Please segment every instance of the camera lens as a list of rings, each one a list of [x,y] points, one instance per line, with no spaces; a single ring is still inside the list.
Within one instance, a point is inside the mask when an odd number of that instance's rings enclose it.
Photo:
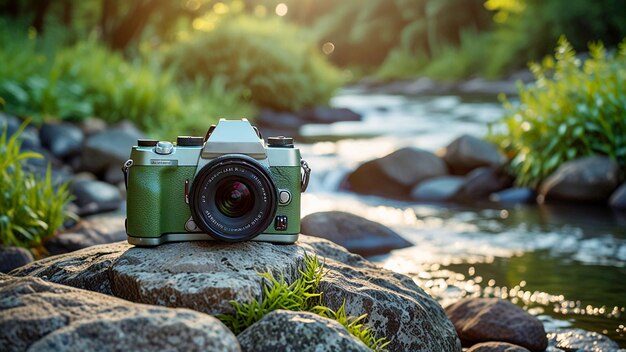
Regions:
[[[232,218],[237,218],[242,216],[249,212],[253,208],[254,202],[254,196],[250,191],[249,187],[245,185],[245,183],[239,180],[224,180],[217,187],[215,200],[217,207],[222,214]]]
[[[275,216],[277,204],[277,189],[267,168],[248,156],[240,155],[226,155],[215,159],[202,168],[198,173],[193,181],[189,196],[192,215],[195,222],[202,231],[217,239],[231,242],[249,240],[261,233],[269,227]]]

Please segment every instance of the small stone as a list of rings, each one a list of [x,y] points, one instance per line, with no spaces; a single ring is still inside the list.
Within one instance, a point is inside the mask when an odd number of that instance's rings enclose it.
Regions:
[[[377,195],[392,198],[409,198],[411,190],[416,184],[430,178],[447,175],[447,167],[444,161],[432,153],[418,148],[407,147],[396,151],[386,156],[364,163],[348,176],[346,180],[350,190],[360,193]]]
[[[531,203],[535,202],[537,195],[533,189],[524,187],[512,187],[499,192],[493,193],[488,198],[493,202],[501,203],[506,204],[512,204]]]
[[[345,248],[351,252],[365,256],[369,256],[388,253],[392,250],[411,246],[412,244],[386,226],[349,213],[334,211],[328,212],[320,212],[311,214],[304,217],[301,222],[301,233],[306,235],[323,238],[327,239]]]
[[[305,121],[314,123],[327,124],[345,121],[361,121],[361,115],[347,108],[334,108],[326,106],[319,106],[308,110],[305,110],[299,113],[299,117],[303,122]]]
[[[607,201],[613,192],[618,186],[619,167],[615,161],[605,156],[591,156],[565,162],[552,174],[542,182],[539,192],[542,200],[556,199],[586,202],[596,202]]]
[[[137,304],[109,296],[56,284],[49,283],[37,278],[18,278],[2,275],[0,279],[0,350],[5,351],[127,351],[150,350],[183,351],[241,351],[236,337],[216,318],[186,309],[175,309]]]
[[[469,135],[462,135],[449,144],[445,149],[443,158],[450,168],[453,174],[464,175],[476,168],[489,166],[494,167],[499,167],[507,160],[499,152],[496,147],[492,144],[476,137]]]
[[[371,350],[357,338],[351,335],[346,328],[337,322],[309,312],[295,312],[283,310],[276,310],[266,315],[237,336],[243,351],[273,352],[277,351],[292,352],[329,352],[340,351],[367,352]]]
[[[82,218],[78,224],[46,241],[45,246],[48,251],[51,255],[55,255],[69,252],[100,244],[104,244],[127,240],[127,235],[125,229],[125,216],[115,216],[105,215],[103,216],[94,216]]]
[[[71,189],[72,193],[76,198],[74,202],[79,208],[79,216],[111,211],[118,209],[122,201],[122,199],[118,188],[107,183],[99,181],[87,180],[77,180],[71,183]]]
[[[618,209],[626,209],[626,183],[623,183],[618,189],[614,191],[610,198],[609,203],[613,208]]]
[[[63,159],[80,153],[84,137],[83,133],[80,128],[68,123],[63,123],[55,124],[45,123],[40,129],[39,134],[43,146],[49,149],[55,157]]]
[[[6,247],[0,246],[0,273],[7,273],[16,268],[20,267],[29,263],[33,261],[33,257],[30,251],[24,248],[11,246]]]
[[[530,352],[529,350],[523,347],[516,345],[504,342],[483,342],[485,343],[480,343],[473,346],[466,351],[468,352]]]
[[[453,324],[464,346],[469,346],[481,342],[496,341],[507,342],[524,347],[534,352],[544,351],[548,343],[543,325],[538,319],[512,303],[498,298],[471,298],[459,301],[447,307],[446,312]]]
[[[107,124],[104,120],[95,117],[91,117],[85,120],[80,123],[80,127],[84,134],[84,135],[89,136],[102,132],[104,132],[107,128]]]
[[[115,185],[124,182],[124,174],[121,169],[121,167],[111,166],[106,171],[104,175],[104,179],[107,183]]]
[[[465,178],[458,176],[440,176],[442,177],[437,177],[426,180],[418,184],[411,193],[413,199],[421,201],[446,201],[454,198],[457,193],[465,183]]]
[[[581,329],[564,329],[552,332],[547,335],[550,345],[562,350],[570,352],[595,352],[616,351],[620,348],[617,343],[606,336],[595,332],[592,332]]]
[[[486,199],[493,193],[503,190],[512,186],[513,182],[513,178],[506,172],[500,169],[489,167],[481,167],[470,172],[465,178],[465,182],[457,194],[456,198],[460,200],[467,200],[471,201],[481,199]]]
[[[133,132],[132,129],[111,129],[88,137],[83,148],[82,157],[82,169],[96,174],[103,173],[111,167],[121,168],[124,162],[130,158],[131,147],[137,144],[137,140],[143,136],[138,132]]]

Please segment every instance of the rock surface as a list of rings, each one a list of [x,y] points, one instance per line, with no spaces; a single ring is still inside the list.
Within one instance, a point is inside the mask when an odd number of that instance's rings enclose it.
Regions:
[[[410,246],[413,245],[394,231],[383,225],[349,213],[334,211],[320,212],[311,214],[304,217],[301,222],[301,233],[305,235],[324,238],[346,248],[348,251],[365,256],[369,256],[388,253],[392,250]]]
[[[606,201],[618,186],[618,180],[619,168],[615,161],[604,156],[589,156],[564,163],[551,175],[541,184],[539,192],[541,197],[546,200],[553,198],[572,201]]]
[[[447,307],[446,312],[453,324],[464,346],[469,346],[481,342],[496,341],[507,342],[521,346],[533,351],[542,351],[547,347],[548,343],[543,325],[539,320],[522,309],[510,302],[496,298],[472,298],[459,301]]]
[[[616,351],[620,348],[617,343],[609,338],[601,334],[580,329],[564,329],[549,333],[547,336],[549,340],[549,345],[561,350],[569,352],[597,352]]]
[[[132,146],[137,144],[137,139],[142,138],[142,134],[130,128],[118,128],[104,131],[88,137],[83,147],[82,158],[82,166],[83,170],[98,174],[106,171],[111,167],[121,168],[124,162],[129,158]]]
[[[247,242],[228,244],[207,241],[174,243],[152,248],[139,248],[123,243],[96,246],[32,263],[10,273],[19,276],[26,275],[44,277],[51,281],[111,294],[136,302],[188,308],[212,314],[232,312],[231,299],[244,303],[261,296],[261,279],[257,273],[269,271],[278,276],[284,275],[286,281],[292,280],[303,263],[305,254],[316,255],[325,262],[326,274],[318,288],[324,293],[323,304],[335,310],[345,302],[347,315],[358,316],[365,313],[377,336],[388,336],[391,342],[388,348],[393,351],[460,351],[460,343],[452,325],[439,304],[416,285],[411,278],[378,267],[364,259],[326,240],[302,235],[295,245],[277,245],[260,242]]]
[[[464,183],[455,198],[459,200],[463,200],[470,201],[480,199],[486,199],[493,193],[503,190],[512,186],[513,182],[513,178],[508,173],[503,170],[490,167],[482,167],[474,170],[467,175]]]
[[[0,351],[80,351],[162,350],[173,351],[241,351],[234,335],[216,318],[186,309],[175,309],[142,305],[109,296],[49,283],[37,278],[16,278],[0,275]]]
[[[7,247],[0,246],[0,273],[7,273],[16,268],[20,267],[29,263],[33,261],[33,257],[30,251],[24,248],[11,246]]]
[[[626,183],[624,183],[616,190],[613,193],[610,198],[609,203],[613,208],[618,209],[626,209]]]
[[[491,194],[489,200],[494,202],[507,204],[511,204],[530,203],[535,202],[537,195],[535,191],[530,188],[520,187],[513,187]]]
[[[357,338],[350,334],[346,328],[337,322],[309,312],[295,312],[283,310],[276,310],[266,315],[259,321],[249,327],[237,336],[243,352],[274,352],[278,351],[291,352],[332,352],[336,351],[367,352],[371,350]]]
[[[76,180],[71,183],[70,189],[75,198],[74,202],[78,207],[80,216],[117,210],[120,206],[122,201],[121,195],[117,187],[101,181],[83,179],[81,180]]]
[[[447,175],[447,167],[444,161],[431,152],[411,147],[407,147],[398,150],[384,157],[364,163],[348,176],[346,180],[350,189],[358,193],[378,195],[395,198],[409,198],[412,187],[420,182],[430,178]]]
[[[67,123],[52,124],[46,123],[40,128],[39,135],[43,146],[49,149],[56,158],[66,158],[80,153],[84,137],[82,130],[74,125]]]
[[[497,167],[502,165],[505,159],[498,151],[496,147],[492,144],[476,137],[469,135],[462,135],[454,140],[445,148],[445,152],[443,158],[450,168],[453,174],[464,175],[476,168],[488,166]]]
[[[485,342],[483,343],[477,344],[468,349],[467,352],[529,352],[529,350],[523,347],[516,345],[504,342]]]
[[[418,184],[411,192],[411,197],[416,200],[425,201],[445,201],[453,199],[465,183],[465,178],[458,176],[442,176],[429,179]]]
[[[83,218],[78,224],[62,233],[61,233],[50,239],[44,244],[49,253],[53,255],[65,253],[89,247],[94,245],[111,243],[125,240],[127,237],[125,230],[125,217],[121,216],[106,215]]]

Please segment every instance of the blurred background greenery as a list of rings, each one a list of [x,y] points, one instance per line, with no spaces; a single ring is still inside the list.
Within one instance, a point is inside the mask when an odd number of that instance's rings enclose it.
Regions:
[[[67,0],[0,0],[0,102],[2,110],[40,122],[47,118],[77,120],[96,115],[112,123],[127,118],[155,135],[195,132],[195,121],[224,114],[254,117],[258,108],[292,111],[326,103],[340,85],[367,75],[382,80],[426,76],[438,79],[458,79],[470,77],[502,78],[551,52],[559,35],[565,35],[575,50],[586,51],[588,41],[602,40],[607,47],[614,48],[626,34],[626,11],[621,0],[606,0],[590,7],[586,0],[372,0],[346,1],[316,0],[142,0],[129,2],[117,0],[87,0],[78,2]]]

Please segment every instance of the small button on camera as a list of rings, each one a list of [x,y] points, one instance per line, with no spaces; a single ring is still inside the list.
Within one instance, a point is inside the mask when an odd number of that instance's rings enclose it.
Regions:
[[[164,155],[171,154],[173,151],[173,145],[171,142],[165,141],[160,141],[156,144],[155,151],[158,154]]]
[[[275,230],[280,231],[286,231],[288,226],[288,220],[287,216],[276,216],[274,223],[274,226]]]
[[[280,205],[286,205],[290,203],[292,198],[292,197],[291,193],[287,190],[285,190],[281,189],[280,191],[279,189],[279,201]]]

